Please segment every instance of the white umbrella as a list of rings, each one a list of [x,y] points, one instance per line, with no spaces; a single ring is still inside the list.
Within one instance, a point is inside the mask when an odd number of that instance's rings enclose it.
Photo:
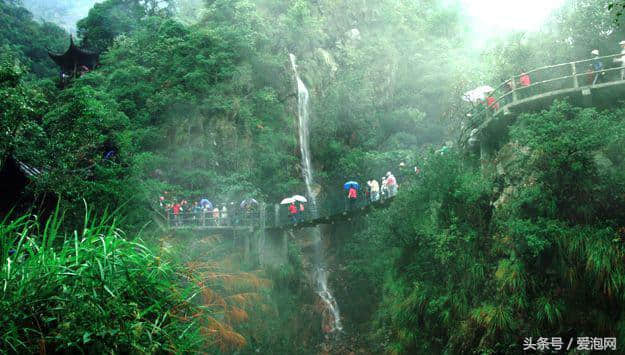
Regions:
[[[477,88],[467,92],[463,94],[462,99],[465,101],[473,103],[478,102],[485,99],[485,94],[494,91],[494,90],[491,86],[485,85],[486,86],[481,86]]]
[[[303,196],[299,195],[295,195],[290,198],[294,199],[296,201],[303,202],[307,202],[307,199]]]
[[[281,201],[280,204],[290,204],[295,202],[296,200],[290,197],[288,198],[286,198]]]
[[[244,200],[240,203],[240,207],[242,208],[245,207],[249,207],[253,204],[254,204],[258,205],[258,201],[252,198],[248,198]]]

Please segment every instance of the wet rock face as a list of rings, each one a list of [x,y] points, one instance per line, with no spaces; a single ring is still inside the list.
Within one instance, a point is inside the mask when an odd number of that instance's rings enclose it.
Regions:
[[[338,70],[338,66],[331,53],[330,53],[326,50],[322,48],[317,48],[316,50],[319,61],[323,63],[324,65],[328,70],[330,75],[333,77],[334,75]]]
[[[508,202],[509,198],[515,194],[516,194],[517,190],[517,188],[513,186],[509,186],[504,188],[502,193],[500,194],[498,199],[494,202],[493,201],[493,206],[496,208]]]
[[[475,148],[479,142],[479,135],[478,137],[479,130],[476,128],[475,128],[471,130],[468,141],[468,148]]]
[[[496,199],[492,204],[496,209],[509,201],[511,197],[517,193],[519,185],[532,185],[535,181],[535,177],[526,174],[524,168],[531,157],[531,153],[528,147],[522,146],[514,142],[505,145],[498,153],[495,159],[496,177],[497,184],[494,188]]]
[[[357,335],[329,335],[324,337],[324,341],[319,345],[319,354],[349,355],[364,354],[372,354],[376,353],[368,349],[366,343]]]
[[[358,351],[364,347],[364,341],[357,336],[344,330],[336,329],[335,317],[328,305],[327,299],[324,300],[319,291],[317,274],[319,271],[316,267],[317,261],[314,259],[324,254],[323,266],[329,277],[327,288],[336,292],[341,283],[340,270],[336,268],[337,262],[331,252],[333,248],[333,229],[322,225],[320,234],[321,238],[317,238],[312,230],[307,227],[293,232],[291,238],[295,243],[299,252],[298,258],[301,264],[303,273],[302,283],[307,291],[311,293],[310,304],[302,305],[315,315],[310,317],[315,321],[309,322],[308,327],[324,335],[316,346],[319,354],[361,354],[366,352]]]
[[[520,145],[515,142],[511,142],[502,147],[497,154],[495,161],[495,165],[496,183],[493,192],[496,198],[492,204],[496,209],[510,201],[520,188],[532,186],[537,182],[537,177],[532,174],[528,174],[525,168],[532,160],[537,158],[539,153],[530,151],[529,147]],[[593,153],[593,161],[599,172],[609,170],[614,168],[614,163],[601,151],[597,151]]]

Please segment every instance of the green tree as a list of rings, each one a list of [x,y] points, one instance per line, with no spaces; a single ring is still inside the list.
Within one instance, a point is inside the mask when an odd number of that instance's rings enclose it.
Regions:
[[[54,64],[48,56],[47,50],[62,51],[66,50],[67,33],[57,26],[49,22],[40,23],[35,21],[31,13],[23,7],[0,1],[0,39],[1,59],[16,58],[28,68],[29,75],[40,78],[56,75],[56,70]]]
[[[572,329],[581,334],[602,332],[623,338],[623,314],[617,300],[625,283],[625,269],[620,261],[624,255],[622,226],[625,222],[623,211],[623,159],[616,153],[616,147],[622,145],[625,126],[620,108],[604,111],[575,108],[565,102],[555,102],[550,109],[539,113],[522,115],[511,130],[510,141],[500,152],[497,158],[504,168],[507,185],[499,186],[501,177],[474,170],[454,153],[430,156],[423,168],[421,180],[400,194],[388,210],[368,217],[367,227],[360,236],[349,238],[349,247],[371,253],[365,242],[393,249],[381,255],[394,258],[382,265],[372,253],[367,267],[363,266],[362,256],[352,256],[348,266],[365,273],[353,278],[361,284],[363,277],[375,285],[380,285],[380,274],[392,264],[384,283],[384,292],[378,296],[379,306],[375,316],[373,338],[388,351],[399,353],[471,353],[475,351],[490,353],[522,353],[517,334],[557,334],[565,337]]]
[[[3,97],[0,101],[0,130],[2,133],[0,140],[0,154],[3,160],[9,154],[14,154],[20,151],[23,146],[28,144],[30,139],[41,134],[41,129],[39,125],[39,118],[43,111],[43,108],[46,102],[42,94],[26,84],[22,81],[22,76],[24,69],[17,61],[13,63],[4,61],[0,63],[0,97]]]
[[[173,1],[169,0],[108,0],[101,3],[96,3],[90,11],[87,17],[77,22],[78,36],[82,39],[82,45],[96,52],[102,52],[108,49],[111,45],[116,37],[122,34],[128,34],[140,28],[142,22],[146,17],[155,16],[170,16],[172,12]]]

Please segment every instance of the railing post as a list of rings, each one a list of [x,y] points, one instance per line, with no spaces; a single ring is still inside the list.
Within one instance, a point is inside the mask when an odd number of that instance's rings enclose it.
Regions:
[[[514,102],[518,101],[518,96],[516,90],[516,83],[514,75],[510,80],[510,84],[512,91],[512,101]]]
[[[576,71],[576,67],[574,62],[573,62],[570,63],[572,72],[574,87],[574,88],[578,88],[579,86],[579,84]]]
[[[248,233],[245,233],[243,239],[244,256],[244,260],[245,262],[249,262],[250,258],[250,237]],[[235,233],[236,233],[234,229],[233,231]]]
[[[266,227],[266,204],[263,202],[261,202],[260,205],[260,227],[261,229],[265,229]]]
[[[278,227],[279,225],[279,204],[275,204],[274,207],[274,214],[275,212],[274,219],[275,227]]]

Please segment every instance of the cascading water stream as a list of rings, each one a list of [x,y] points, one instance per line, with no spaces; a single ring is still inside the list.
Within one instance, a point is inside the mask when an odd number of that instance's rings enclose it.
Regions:
[[[309,94],[307,89],[303,82],[300,78],[297,70],[296,59],[293,54],[289,54],[290,60],[297,80],[298,96],[298,108],[299,130],[300,147],[302,158],[302,169],[310,204],[310,210],[315,214],[317,205],[315,196],[312,191],[313,179],[313,172],[310,158],[309,141]],[[314,227],[313,231],[315,239],[315,269],[313,275],[315,281],[316,291],[332,316],[330,332],[338,331],[342,330],[338,305],[327,286],[327,271],[323,265],[323,259],[321,244],[319,227]]]
[[[289,54],[292,66],[296,76],[298,91],[298,108],[299,130],[300,147],[302,158],[302,171],[305,182],[308,195],[312,199],[311,203],[316,207],[316,200],[312,193],[312,187],[313,181],[309,145],[309,115],[308,111],[309,93],[306,87],[300,78],[296,68],[295,57],[293,54]]]

